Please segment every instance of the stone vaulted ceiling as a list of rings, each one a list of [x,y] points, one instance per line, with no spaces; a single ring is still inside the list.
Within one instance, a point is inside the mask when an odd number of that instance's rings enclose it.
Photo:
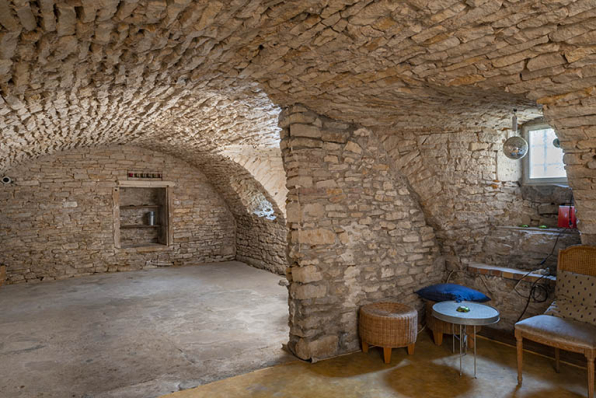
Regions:
[[[74,147],[121,143],[133,143],[171,152],[192,160],[207,155],[216,157],[228,146],[272,147],[278,145],[277,107],[300,102],[330,117],[357,122],[367,126],[428,127],[455,127],[462,122],[482,124],[496,118],[506,121],[512,108],[517,106],[524,120],[541,114],[536,101],[544,103],[565,93],[593,87],[596,81],[596,1],[436,0],[377,1],[369,0],[235,0],[229,1],[191,0],[0,0],[0,170],[32,157]]]

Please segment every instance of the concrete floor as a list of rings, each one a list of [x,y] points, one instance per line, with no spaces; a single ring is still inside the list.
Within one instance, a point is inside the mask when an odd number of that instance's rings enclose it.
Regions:
[[[555,373],[552,360],[533,354],[525,352],[523,388],[517,388],[516,352],[514,348],[493,341],[478,339],[478,379],[473,378],[473,355],[464,356],[464,375],[459,377],[459,356],[451,353],[449,337],[440,348],[435,345],[424,331],[419,336],[414,356],[408,356],[405,349],[393,349],[391,364],[385,365],[382,360],[382,350],[374,347],[366,354],[360,352],[312,364],[300,362],[281,365],[201,386],[197,388],[168,395],[167,398],[236,398],[240,397],[265,398],[418,398],[566,398],[587,397],[587,378],[585,369],[565,364],[561,364],[561,373]]]
[[[0,290],[0,397],[5,398],[61,398],[154,397],[265,367],[295,360],[282,350],[282,344],[287,342],[289,333],[288,322],[287,289],[278,284],[281,277],[237,262],[228,262],[178,268],[167,268],[115,274],[106,274],[38,284],[3,286]]]

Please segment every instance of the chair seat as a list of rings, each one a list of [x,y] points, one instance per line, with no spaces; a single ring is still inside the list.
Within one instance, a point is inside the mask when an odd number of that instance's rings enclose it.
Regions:
[[[581,348],[591,350],[596,349],[596,326],[587,323],[564,319],[548,315],[539,315],[524,320],[515,324],[516,331],[533,335],[546,339],[555,343],[568,344]]]

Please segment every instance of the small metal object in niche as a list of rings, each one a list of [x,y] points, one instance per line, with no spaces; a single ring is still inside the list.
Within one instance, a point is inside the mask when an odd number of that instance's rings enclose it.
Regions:
[[[156,217],[155,217],[156,215],[154,211],[151,211],[147,213],[147,215],[148,225],[153,226],[155,225]]]

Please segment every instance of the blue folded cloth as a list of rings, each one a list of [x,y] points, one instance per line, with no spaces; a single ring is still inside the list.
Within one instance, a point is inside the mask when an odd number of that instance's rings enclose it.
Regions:
[[[416,292],[421,298],[437,302],[448,301],[454,301],[458,302],[465,301],[484,302],[492,300],[482,293],[476,290],[463,286],[455,284],[436,284],[421,289]]]

